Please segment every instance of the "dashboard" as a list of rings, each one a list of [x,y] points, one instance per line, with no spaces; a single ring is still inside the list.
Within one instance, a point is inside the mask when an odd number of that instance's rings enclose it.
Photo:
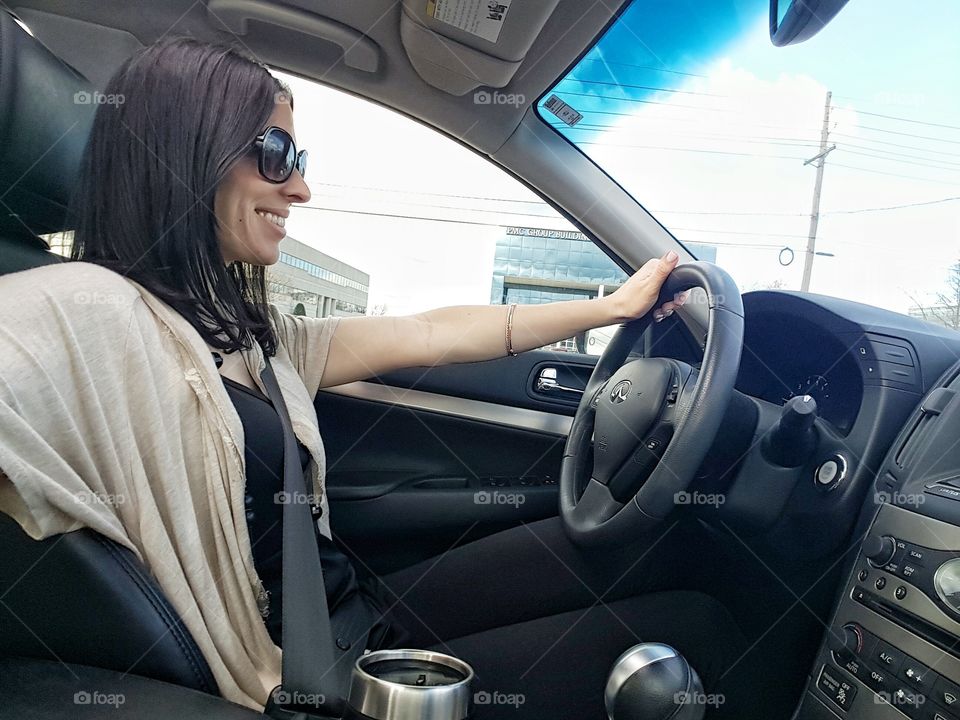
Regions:
[[[863,379],[855,356],[848,344],[832,333],[806,319],[784,311],[762,311],[749,317],[745,325],[744,343],[737,389],[744,393],[771,403],[782,405],[795,396],[810,395],[816,401],[820,417],[832,424],[844,436],[850,431],[859,411],[863,395]]]
[[[890,389],[905,391],[916,398],[955,356],[960,334],[896,313],[832,297],[781,291],[759,291],[744,294],[745,332],[737,390],[766,402],[781,405],[796,395],[810,394],[817,402],[820,416],[844,437],[851,432],[863,409],[865,395],[873,390]]]
[[[854,354],[846,343],[831,332],[805,318],[781,311],[762,311],[748,317],[745,327],[737,389],[746,394],[780,406],[797,395],[810,395],[816,401],[820,416],[844,435],[850,432],[863,400],[863,379]]]

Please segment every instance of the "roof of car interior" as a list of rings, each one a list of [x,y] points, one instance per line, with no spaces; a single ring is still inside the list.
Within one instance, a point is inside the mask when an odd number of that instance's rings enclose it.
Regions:
[[[345,65],[336,47],[306,34],[250,21],[243,36],[235,36],[226,30],[225,22],[208,6],[209,0],[129,0],[119,3],[96,0],[21,0],[9,6],[51,50],[85,74],[99,88],[123,59],[139,47],[166,36],[188,35],[204,40],[237,39],[248,52],[269,65],[367,97],[430,124],[485,153],[494,153],[516,128],[528,107],[582,54],[628,0],[559,1],[509,83],[499,91],[524,96],[525,105],[477,104],[472,91],[458,97],[425,83],[412,66],[400,37],[401,2],[390,0],[293,0],[282,5],[306,10],[361,31],[379,47],[381,60],[377,73],[362,72]],[[280,5],[272,0],[236,0],[237,4]]]

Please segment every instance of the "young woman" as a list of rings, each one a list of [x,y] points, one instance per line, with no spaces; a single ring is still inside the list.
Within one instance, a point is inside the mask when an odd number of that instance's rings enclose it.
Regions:
[[[320,536],[330,610],[359,601],[371,608],[377,624],[366,639],[370,648],[431,635],[406,628],[384,608],[383,588],[372,582],[361,588],[351,563],[330,539],[329,510],[323,490],[324,456],[312,401],[319,387],[334,386],[404,367],[480,361],[539,347],[592,328],[637,318],[651,311],[664,280],[678,262],[675,252],[648,262],[616,292],[604,298],[541,305],[449,307],[406,317],[306,318],[283,314],[267,304],[265,269],[276,262],[291,206],[309,201],[306,153],[296,146],[291,93],[266,68],[228,48],[179,39],[146,48],[125,62],[104,91],[124,101],[98,107],[80,181],[73,263],[22,272],[4,281],[3,293],[30,295],[35,300],[16,317],[22,339],[5,347],[5,364],[25,382],[58,376],[57,390],[41,389],[34,402],[0,393],[9,432],[0,450],[0,462],[10,482],[0,486],[0,506],[36,538],[86,525],[132,548],[150,568],[200,645],[226,698],[261,707],[279,672],[281,507],[273,498],[282,487],[282,437],[277,416],[258,376],[270,356],[300,444],[301,461],[320,497]],[[672,311],[680,299],[654,311],[659,318]],[[409,616],[424,620],[418,609],[401,602]],[[620,651],[637,641],[629,636],[618,642]],[[46,443],[27,442],[27,435],[45,437]]]

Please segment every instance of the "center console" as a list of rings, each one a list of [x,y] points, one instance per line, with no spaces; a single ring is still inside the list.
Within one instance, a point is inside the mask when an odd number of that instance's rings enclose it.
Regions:
[[[925,398],[901,432],[882,467],[848,554],[854,559],[808,682],[807,690],[793,720],[872,719],[960,720],[960,379],[956,366]]]

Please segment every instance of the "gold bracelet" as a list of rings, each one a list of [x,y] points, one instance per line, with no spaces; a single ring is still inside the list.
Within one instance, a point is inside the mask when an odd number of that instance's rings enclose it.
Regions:
[[[513,314],[518,304],[514,303],[510,305],[507,316],[505,336],[505,344],[508,355],[512,356],[516,356],[519,354],[513,349],[512,340],[512,332]]]

